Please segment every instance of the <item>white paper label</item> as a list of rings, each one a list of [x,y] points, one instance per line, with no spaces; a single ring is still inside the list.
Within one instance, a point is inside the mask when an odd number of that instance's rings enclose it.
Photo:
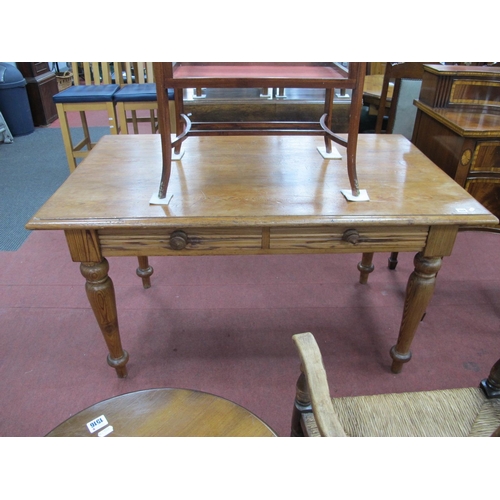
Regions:
[[[108,421],[104,415],[101,415],[87,424],[88,430],[89,428],[90,433],[93,433],[107,425],[108,425]]]
[[[104,437],[111,433],[114,430],[112,426],[109,426],[107,427],[98,433],[98,437]]]

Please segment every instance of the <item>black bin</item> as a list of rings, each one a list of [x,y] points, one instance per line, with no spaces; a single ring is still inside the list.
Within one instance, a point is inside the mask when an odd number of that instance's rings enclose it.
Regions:
[[[11,64],[7,63],[0,63],[0,110],[13,136],[17,136],[28,135],[34,131],[34,124],[32,116],[26,88],[26,81],[19,70]]]

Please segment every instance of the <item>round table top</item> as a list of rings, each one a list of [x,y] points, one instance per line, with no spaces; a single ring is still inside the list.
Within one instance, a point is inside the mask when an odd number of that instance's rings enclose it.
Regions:
[[[53,429],[47,436],[52,437],[221,437],[271,437],[276,435],[268,425],[246,409],[226,399],[203,392],[183,389],[159,388],[127,393],[98,403],[74,415]]]

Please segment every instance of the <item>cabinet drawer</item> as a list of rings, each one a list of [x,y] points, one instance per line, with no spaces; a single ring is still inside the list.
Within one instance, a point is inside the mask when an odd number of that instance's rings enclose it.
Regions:
[[[286,251],[305,251],[309,250],[320,251],[350,252],[371,251],[419,251],[425,247],[428,233],[428,227],[396,227],[392,228],[362,227],[347,228],[326,226],[306,228],[302,227],[271,228],[270,237],[270,249]]]
[[[108,256],[133,255],[138,256],[204,254],[227,254],[236,253],[239,249],[242,253],[260,250],[262,245],[262,228],[194,228],[180,229],[150,229],[116,230],[112,229],[98,230],[99,238],[103,255]]]
[[[489,141],[485,142],[479,142],[475,149],[471,166],[470,171],[487,171],[500,173],[500,141]]]

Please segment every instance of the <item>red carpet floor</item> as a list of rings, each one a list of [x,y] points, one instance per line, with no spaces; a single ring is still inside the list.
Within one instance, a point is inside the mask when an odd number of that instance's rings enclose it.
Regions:
[[[500,276],[499,235],[492,233],[459,233],[453,256],[445,258],[431,305],[412,345],[413,359],[398,376],[391,373],[389,350],[397,338],[407,278],[412,270],[413,254],[401,254],[397,271],[386,269],[387,254],[375,255],[376,268],[366,285],[359,285],[356,267],[360,255],[209,257],[150,258],[154,269],[152,289],[144,290],[135,272],[136,258],[110,258],[110,275],[115,285],[123,346],[130,354],[128,379],[118,379],[106,362],[107,350],[87,301],[78,264],[71,262],[62,232],[33,232],[17,252],[0,252],[0,436],[42,436],[76,412],[103,399],[131,391],[156,387],[175,387],[197,389],[224,397],[243,405],[264,420],[282,437],[288,434],[299,362],[290,337],[296,332],[313,331],[323,354],[333,396],[476,386],[500,355]]]

